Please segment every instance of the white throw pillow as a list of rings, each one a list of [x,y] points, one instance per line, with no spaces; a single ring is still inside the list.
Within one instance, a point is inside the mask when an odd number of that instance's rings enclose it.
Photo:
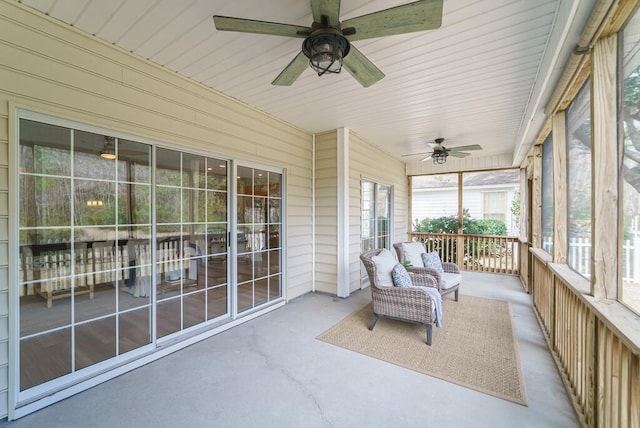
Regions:
[[[377,256],[373,256],[371,259],[376,266],[376,282],[378,287],[393,287],[394,285],[392,275],[393,269],[398,262],[392,253],[388,249],[383,249]]]
[[[441,260],[439,254],[435,251],[431,252],[422,254],[422,258],[423,262],[425,268],[430,268],[435,270],[436,272],[443,273],[444,271]]]
[[[418,242],[412,242],[410,243],[403,243],[401,247],[403,261],[410,261],[412,267],[424,267],[421,254],[425,253],[425,249],[422,243]]]

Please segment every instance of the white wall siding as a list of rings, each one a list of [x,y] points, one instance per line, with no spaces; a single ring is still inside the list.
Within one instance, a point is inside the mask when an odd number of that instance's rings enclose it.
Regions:
[[[315,192],[316,200],[316,233],[315,237],[316,243],[316,291],[337,294],[337,185],[337,152],[338,148],[337,141],[337,131],[316,135],[316,149],[315,162],[316,176],[315,180],[316,188]]]
[[[390,157],[382,151],[369,143],[356,134],[351,133],[350,138],[350,216],[350,291],[360,288],[360,265],[361,207],[361,179],[366,178],[384,184],[393,186],[393,221],[392,242],[398,242],[407,240],[409,228],[407,212],[408,206],[408,186],[404,163]]]

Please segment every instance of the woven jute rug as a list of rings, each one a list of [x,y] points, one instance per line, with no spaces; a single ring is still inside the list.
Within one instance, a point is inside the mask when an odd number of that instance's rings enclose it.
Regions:
[[[379,319],[373,331],[367,329],[373,315],[372,303],[356,311],[316,338],[320,340],[375,358],[425,374],[523,405],[527,405],[526,391],[519,356],[516,333],[512,321],[511,303],[506,301],[460,295],[458,303],[447,297],[443,299],[443,324],[441,328],[433,327],[433,339],[431,347],[426,345],[426,326],[383,318]]]

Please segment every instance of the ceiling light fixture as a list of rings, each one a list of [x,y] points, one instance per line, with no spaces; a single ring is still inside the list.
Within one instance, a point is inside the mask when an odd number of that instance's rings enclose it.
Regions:
[[[101,158],[109,160],[113,160],[116,159],[115,148],[115,137],[105,136],[105,143],[101,152],[100,155]]]
[[[331,73],[336,74],[341,72],[343,58],[349,53],[350,45],[347,39],[343,36],[341,32],[333,28],[322,28],[317,30],[305,39],[302,46],[302,50],[304,54],[309,60],[310,67],[320,76],[326,73]]]
[[[433,164],[437,165],[445,163],[448,155],[446,152],[435,152],[432,154]]]

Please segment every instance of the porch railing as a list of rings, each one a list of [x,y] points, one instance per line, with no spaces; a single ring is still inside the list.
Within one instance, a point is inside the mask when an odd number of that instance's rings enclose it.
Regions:
[[[634,232],[633,239],[623,240],[622,251],[619,259],[623,261],[622,270],[623,281],[640,283],[640,232]],[[569,239],[567,256],[569,265],[582,275],[589,279],[591,273],[590,270],[591,242],[591,238],[578,238],[574,237]],[[552,238],[548,237],[544,237],[542,241],[542,249],[551,254]]]
[[[443,261],[456,263],[462,270],[483,272],[502,273],[518,275],[520,263],[519,242],[517,237],[485,235],[467,235],[436,233],[421,233],[413,232],[409,234],[413,241],[419,241],[424,243],[427,251],[437,251]]]
[[[589,295],[589,282],[567,266],[551,263],[551,257],[542,250],[532,249],[533,258],[532,291],[534,309],[582,425],[586,427],[640,427],[640,351],[635,317],[618,302],[600,300]]]

